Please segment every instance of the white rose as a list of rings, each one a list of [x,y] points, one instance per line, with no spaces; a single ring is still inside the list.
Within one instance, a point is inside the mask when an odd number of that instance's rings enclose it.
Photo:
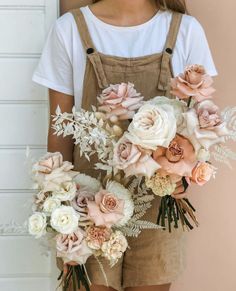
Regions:
[[[80,216],[72,207],[68,206],[60,206],[60,207],[56,209],[52,212],[51,219],[51,226],[60,233],[65,234],[70,234],[75,231],[78,227],[78,223]]]
[[[54,211],[56,208],[60,207],[61,203],[62,202],[58,199],[53,197],[48,197],[45,201],[43,205],[43,209],[46,213],[50,213]]]
[[[173,107],[173,108],[177,123],[177,130],[178,132],[181,131],[185,124],[185,119],[184,121],[183,113],[187,111],[188,109],[187,104],[183,101],[176,99],[171,99],[164,96],[158,96],[146,102],[155,105],[168,104]]]
[[[39,238],[45,234],[46,232],[46,228],[47,224],[46,220],[46,216],[44,213],[36,212],[29,218],[28,223],[28,229],[29,233],[37,238]]]
[[[61,201],[69,201],[73,200],[76,194],[77,189],[76,184],[75,182],[66,182],[61,184],[61,188],[58,190],[52,192],[52,196],[60,200]]]
[[[198,152],[197,156],[197,160],[202,162],[209,161],[210,159],[210,152],[207,150],[203,148],[201,148]]]
[[[167,104],[157,104],[159,105],[151,104],[144,104],[139,110],[134,116],[134,117],[128,128],[128,133],[126,133],[126,137],[133,143],[142,147],[146,149],[156,150],[158,146],[168,147],[171,141],[175,137],[177,128],[176,124],[176,120],[173,107]]]

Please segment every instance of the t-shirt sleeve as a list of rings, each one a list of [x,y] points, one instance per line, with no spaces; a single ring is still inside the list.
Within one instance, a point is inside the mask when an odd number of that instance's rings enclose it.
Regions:
[[[74,95],[73,84],[73,72],[72,63],[62,35],[58,21],[56,21],[50,30],[45,43],[38,65],[33,74],[32,79],[35,82],[48,88],[70,95]]]
[[[206,70],[209,75],[214,76],[218,75],[212,56],[206,35],[204,30],[202,26],[196,18],[192,17],[191,25],[190,25],[188,33],[187,42],[187,65],[197,64],[202,65],[204,66]]]

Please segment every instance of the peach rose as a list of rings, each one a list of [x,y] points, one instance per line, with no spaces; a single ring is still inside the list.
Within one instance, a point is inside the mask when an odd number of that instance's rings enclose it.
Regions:
[[[127,83],[120,83],[122,84],[111,85],[103,91],[101,95],[97,97],[99,103],[98,110],[106,114],[106,118],[112,120],[110,121],[115,122],[119,120],[123,120],[132,119],[136,111],[140,108],[142,104],[143,96],[139,93],[134,89],[134,84],[130,83],[126,84]]]
[[[115,224],[120,220],[123,218],[124,214],[123,215],[124,207],[124,200],[120,199],[119,199],[111,193],[105,190],[100,190],[99,192],[95,194],[95,201],[87,201],[88,213],[89,218],[94,222],[96,226],[105,226],[110,227]]]
[[[187,137],[193,144],[197,153],[201,148],[209,149],[212,145],[226,141],[225,140],[225,136],[229,134],[229,131],[226,126],[226,123],[222,121],[220,114],[219,109],[211,100],[204,100],[196,105],[186,113],[183,113],[184,118],[186,123],[186,127],[182,130],[181,134]]]
[[[126,176],[136,175],[140,175],[150,177],[154,174],[156,170],[161,167],[155,162],[151,156],[152,152],[151,150],[145,150],[138,146],[133,144],[124,136],[117,142],[114,148],[114,155],[113,160],[114,166],[118,169],[124,170]]]
[[[210,164],[206,162],[199,162],[195,167],[192,172],[191,182],[192,181],[201,186],[205,184],[210,180],[213,175],[213,178],[216,172],[216,168]]]
[[[94,226],[90,226],[86,231],[86,240],[88,244],[88,246],[92,249],[97,250],[101,249],[102,244],[110,238],[112,232],[111,229],[102,226],[98,227]]]
[[[85,234],[83,230],[78,228],[76,231],[71,234],[66,235],[64,234],[58,234],[56,237],[56,242],[57,256],[63,258],[64,262],[74,261],[78,263],[79,264],[83,264],[87,261],[88,257],[92,255],[92,250],[88,247],[85,238]]]
[[[154,159],[162,168],[162,169],[171,174],[174,174],[182,176],[191,176],[192,170],[196,164],[196,157],[194,149],[192,145],[189,140],[180,135],[176,135],[176,136],[171,142],[168,148],[159,147],[153,154]]]
[[[212,94],[216,91],[215,90],[212,86],[213,82],[213,80],[211,76],[207,74],[203,66],[199,65],[191,65],[186,68],[183,74],[181,74],[175,78],[171,79],[171,83],[172,89],[171,93],[181,99],[186,99],[192,96],[197,102],[201,102],[202,100],[212,98]]]

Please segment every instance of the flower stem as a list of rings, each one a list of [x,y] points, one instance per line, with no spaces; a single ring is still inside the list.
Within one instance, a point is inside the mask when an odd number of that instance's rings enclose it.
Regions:
[[[188,100],[187,106],[190,108],[191,103],[192,99],[192,96],[190,96]]]

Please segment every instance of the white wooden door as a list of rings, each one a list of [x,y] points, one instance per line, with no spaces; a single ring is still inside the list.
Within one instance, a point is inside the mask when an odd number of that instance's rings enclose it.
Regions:
[[[0,0],[0,291],[47,291],[56,289],[56,283],[54,279],[54,256],[42,256],[42,249],[34,239],[28,236],[27,231],[22,225],[30,213],[30,199],[33,193],[26,161],[26,146],[30,146],[33,155],[37,157],[46,152],[46,139],[48,124],[47,90],[33,83],[31,79],[33,71],[37,64],[48,30],[57,17],[59,9],[58,0]]]

